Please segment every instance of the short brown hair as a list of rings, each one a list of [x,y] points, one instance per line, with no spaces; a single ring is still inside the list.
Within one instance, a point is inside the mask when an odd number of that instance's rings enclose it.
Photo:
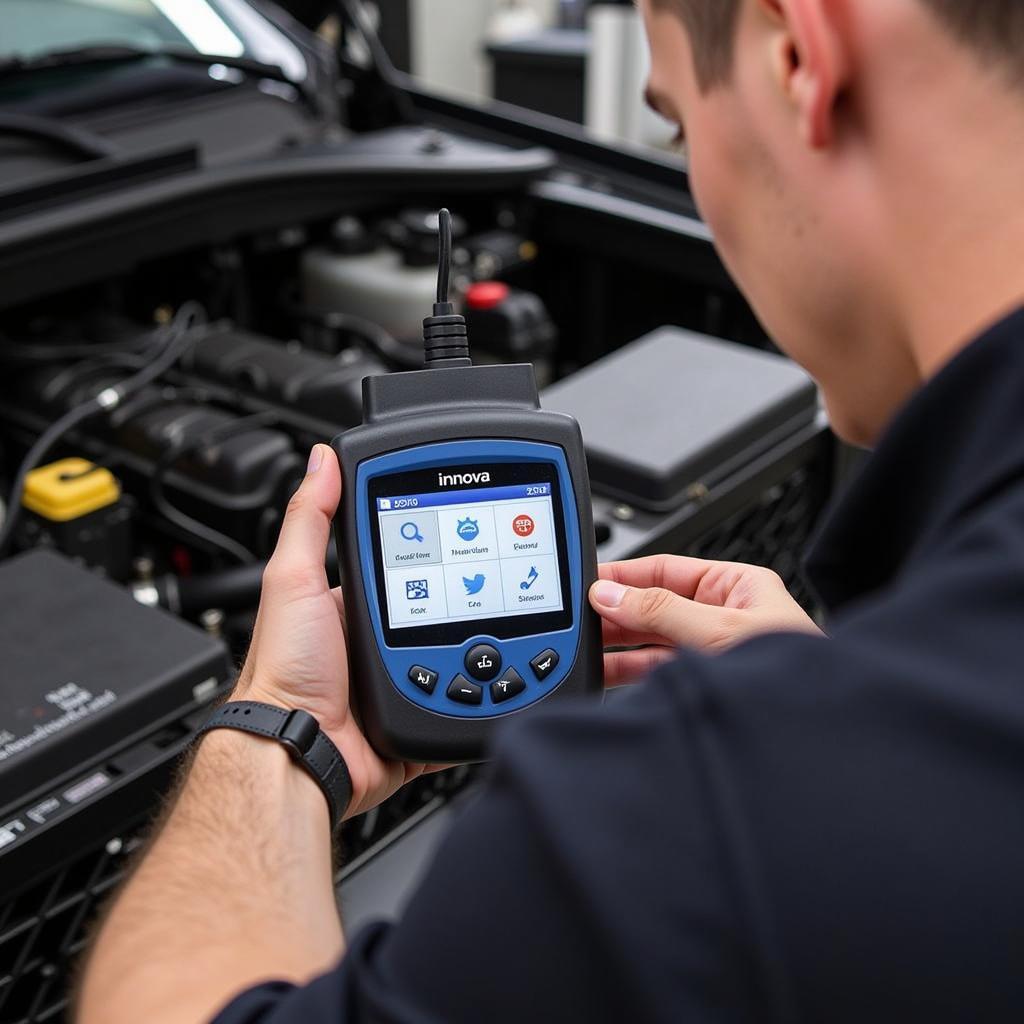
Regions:
[[[921,0],[961,41],[989,60],[1003,63],[1018,83],[1024,84],[1024,0]],[[702,90],[727,80],[731,69],[737,18],[742,0],[653,0],[655,6],[673,8],[680,14],[692,40],[697,78]]]

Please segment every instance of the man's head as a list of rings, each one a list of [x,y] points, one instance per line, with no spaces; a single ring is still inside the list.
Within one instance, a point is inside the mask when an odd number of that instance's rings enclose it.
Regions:
[[[910,393],[1006,304],[1024,296],[1024,273],[1017,272],[1018,293],[987,264],[976,276],[954,269],[966,254],[978,263],[1017,250],[1024,217],[1009,195],[1024,201],[1024,8],[1021,0],[641,0],[653,52],[649,101],[684,129],[689,145],[691,184],[725,261],[777,343],[819,379],[838,431],[854,442],[870,444]]]
[[[987,59],[1004,62],[1007,70],[1024,83],[1024,6],[1017,0],[919,0],[961,40],[974,48]],[[676,11],[684,21],[694,46],[694,59],[697,76],[702,88],[706,89],[728,79],[733,63],[736,22],[743,0],[652,0],[655,6]]]

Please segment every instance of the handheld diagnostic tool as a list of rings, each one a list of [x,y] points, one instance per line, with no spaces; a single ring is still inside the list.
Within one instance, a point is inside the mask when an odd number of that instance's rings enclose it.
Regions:
[[[465,321],[447,300],[451,239],[450,215],[444,209],[439,217],[440,257],[437,303],[424,324],[425,362],[423,370],[366,378],[363,382],[364,423],[334,439],[344,478],[343,506],[335,525],[346,603],[353,693],[366,736],[382,756],[413,761],[442,762],[481,759],[496,722],[554,698],[603,689],[601,625],[586,596],[596,576],[596,554],[587,470],[579,426],[570,416],[540,410],[532,365],[471,365]]]

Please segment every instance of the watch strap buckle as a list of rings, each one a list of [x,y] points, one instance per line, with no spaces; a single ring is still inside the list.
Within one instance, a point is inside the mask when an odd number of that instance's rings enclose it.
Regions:
[[[259,735],[281,743],[295,762],[309,774],[321,789],[327,801],[333,830],[342,819],[352,798],[352,785],[347,766],[339,751],[322,731],[316,718],[302,709],[287,711],[283,707],[248,701],[231,701],[217,709],[195,735],[197,740],[211,730],[219,728],[230,728]]]
[[[307,755],[312,748],[320,731],[319,723],[312,715],[302,709],[297,709],[290,712],[284,720],[278,733],[278,739],[301,757]]]

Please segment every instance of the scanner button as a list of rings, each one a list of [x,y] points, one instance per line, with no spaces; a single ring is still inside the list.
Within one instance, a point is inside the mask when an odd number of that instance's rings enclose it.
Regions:
[[[501,670],[502,662],[499,652],[492,646],[484,644],[479,644],[470,649],[465,658],[465,667],[470,676],[485,683],[495,678]]]
[[[409,680],[417,687],[428,695],[432,694],[436,686],[438,679],[438,674],[431,670],[415,664],[410,670],[408,674]]]
[[[500,679],[496,680],[490,684],[490,691],[493,702],[499,704],[516,697],[526,689],[525,681],[514,668],[509,667],[502,675]]]
[[[542,681],[548,677],[558,665],[559,659],[558,653],[551,649],[547,649],[531,660],[530,664],[533,671],[538,680]]]
[[[482,687],[471,682],[461,675],[457,675],[447,689],[447,695],[449,699],[463,704],[478,705],[482,703],[483,692]]]

